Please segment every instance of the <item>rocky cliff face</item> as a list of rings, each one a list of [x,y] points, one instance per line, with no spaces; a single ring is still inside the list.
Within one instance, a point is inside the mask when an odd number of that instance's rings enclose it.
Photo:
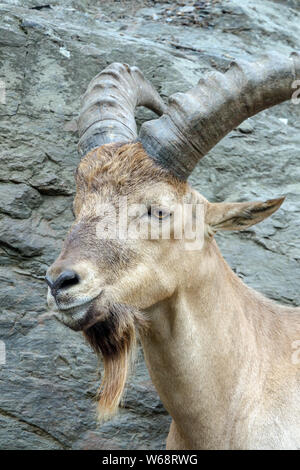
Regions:
[[[73,176],[78,160],[74,122],[79,110],[79,99],[91,78],[111,62],[119,61],[137,65],[154,84],[164,98],[176,91],[184,91],[195,83],[204,72],[215,67],[223,71],[233,58],[260,54],[269,49],[288,54],[300,48],[300,1],[249,0],[180,2],[133,1],[129,2],[53,1],[47,6],[36,0],[12,0],[0,4],[0,84],[5,85],[0,104],[0,339],[6,343],[7,363],[0,366],[0,449],[156,449],[163,448],[170,420],[159,400],[140,356],[136,371],[129,384],[126,398],[118,416],[100,427],[96,424],[94,396],[99,382],[99,368],[94,356],[80,335],[51,320],[44,324],[38,324],[39,315],[46,311],[46,288],[43,279],[47,266],[54,260],[73,217],[71,209],[74,190]],[[198,165],[190,179],[194,186],[212,201],[231,200],[242,201],[288,195],[285,204],[274,216],[258,226],[244,232],[219,236],[218,240],[224,255],[236,272],[251,286],[276,300],[295,305],[300,303],[300,245],[298,236],[300,215],[300,105],[285,104],[251,119],[229,135]],[[152,116],[150,112],[138,111],[139,122]]]

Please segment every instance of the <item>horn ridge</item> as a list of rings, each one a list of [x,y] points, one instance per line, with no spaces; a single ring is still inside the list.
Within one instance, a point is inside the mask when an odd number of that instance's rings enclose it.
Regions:
[[[78,121],[79,138],[78,151],[83,156],[91,150],[105,144],[115,142],[128,142],[137,139],[137,130],[134,115],[136,106],[144,106],[155,112],[160,116],[166,111],[166,107],[158,93],[154,88],[145,78],[140,70],[136,67],[131,67],[127,64],[113,63],[103,70],[91,80],[82,98],[82,106],[80,115]]]
[[[168,107],[166,113],[158,119],[146,122],[140,127],[139,139],[147,152],[161,165],[166,167],[178,177],[185,181],[200,159],[204,156],[224,137],[246,119],[268,108],[290,99],[295,90],[292,86],[294,81],[300,78],[300,54],[295,52],[288,57],[273,53],[267,54],[255,61],[238,60],[232,63],[227,72],[223,73],[213,71],[201,78],[196,86],[185,93],[176,93],[169,98]]]

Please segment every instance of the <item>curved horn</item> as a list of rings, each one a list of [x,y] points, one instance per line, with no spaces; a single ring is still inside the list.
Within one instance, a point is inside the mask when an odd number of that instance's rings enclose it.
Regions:
[[[113,63],[93,78],[82,98],[82,107],[78,122],[79,136],[80,138],[78,147],[80,155],[84,155],[89,151],[104,144],[114,142],[128,142],[137,138],[137,131],[134,116],[134,111],[137,106],[144,106],[154,111],[160,116],[166,111],[166,107],[157,92],[152,86],[144,77],[140,70],[136,67],[130,67],[126,64]]]
[[[143,124],[140,131],[139,139],[147,152],[151,156],[160,164],[168,169],[181,179],[186,179],[192,171],[199,160],[209,152],[222,138],[246,119],[265,109],[290,99],[295,90],[292,86],[294,81],[300,78],[300,55],[294,53],[288,58],[275,54],[268,55],[255,62],[248,62],[240,61],[234,62],[226,73],[211,72],[205,78],[200,80],[197,86],[186,93],[178,93],[170,97],[168,110],[160,119],[149,121]]]

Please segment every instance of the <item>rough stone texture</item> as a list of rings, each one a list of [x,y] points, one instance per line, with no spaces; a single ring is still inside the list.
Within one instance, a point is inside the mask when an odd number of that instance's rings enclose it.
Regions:
[[[0,366],[0,449],[104,449],[163,448],[170,420],[153,389],[141,355],[135,374],[130,382],[126,398],[118,416],[100,427],[96,424],[94,397],[99,381],[99,368],[95,358],[81,336],[53,321],[38,324],[39,315],[46,311],[46,287],[43,280],[46,268],[59,252],[62,240],[72,220],[73,175],[78,161],[74,123],[79,111],[79,99],[91,78],[113,60],[138,65],[165,98],[171,93],[185,90],[196,83],[202,73],[214,67],[224,70],[233,58],[261,54],[267,49],[289,54],[292,49],[300,49],[300,0],[280,1],[263,0],[187,2],[134,1],[130,2],[50,1],[51,8],[35,9],[44,3],[37,0],[15,0],[0,4],[0,80],[6,84],[6,104],[0,104],[0,338],[6,342],[7,364]],[[276,300],[293,305],[300,304],[300,246],[298,232],[300,205],[300,120],[299,105],[285,104],[255,117],[230,134],[197,166],[190,180],[211,201],[232,200],[242,201],[288,195],[285,204],[271,219],[244,232],[218,236],[218,241],[227,260],[245,282]],[[152,116],[151,112],[138,111],[139,122]],[[207,21],[197,23],[193,19],[199,11]]]

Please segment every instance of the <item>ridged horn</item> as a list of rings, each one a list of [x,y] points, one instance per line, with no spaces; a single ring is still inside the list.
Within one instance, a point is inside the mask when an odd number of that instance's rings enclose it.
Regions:
[[[161,118],[144,123],[141,128],[139,138],[148,154],[161,165],[167,168],[180,178],[185,180],[192,171],[199,160],[204,156],[227,134],[245,120],[261,111],[290,99],[295,90],[292,86],[294,81],[300,78],[300,54],[294,53],[289,57],[271,53],[254,62],[240,61],[232,63],[227,73],[212,72],[199,81],[198,85],[187,92],[174,94],[169,99],[169,105],[167,111]]]
[[[113,63],[93,78],[82,98],[82,107],[78,122],[79,137],[80,137],[78,148],[81,155],[84,155],[91,150],[107,143],[116,142],[128,142],[137,139],[137,130],[134,115],[135,108],[138,106],[144,106],[154,111],[160,116],[166,109],[165,105],[157,92],[145,78],[140,70],[136,67],[131,67],[126,64]]]

